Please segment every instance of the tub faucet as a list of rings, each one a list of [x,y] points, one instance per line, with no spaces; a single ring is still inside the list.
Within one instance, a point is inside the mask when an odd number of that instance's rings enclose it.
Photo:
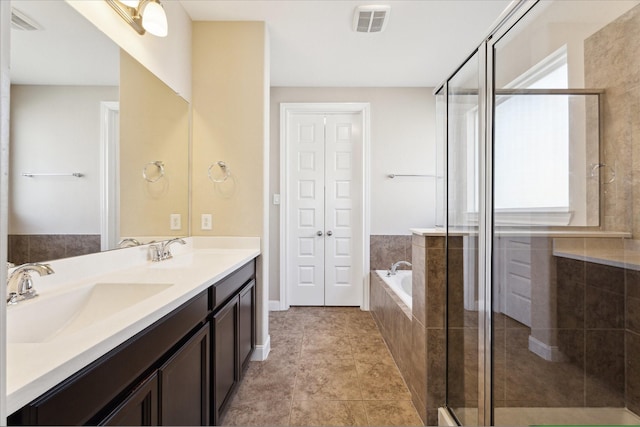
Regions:
[[[35,272],[42,276],[55,273],[49,264],[33,263],[28,263],[18,267],[12,272],[7,281],[7,304],[12,305],[16,304],[22,300],[34,298],[38,295],[36,291],[33,287],[33,281],[30,273]]]
[[[404,265],[410,267],[412,266],[412,264],[406,261],[400,261],[393,264],[387,274],[389,276],[396,275],[397,269],[400,265]]]

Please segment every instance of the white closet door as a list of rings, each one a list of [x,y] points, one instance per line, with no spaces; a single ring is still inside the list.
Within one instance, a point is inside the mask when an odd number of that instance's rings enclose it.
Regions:
[[[325,137],[325,192],[325,305],[357,306],[362,302],[362,258],[361,253],[363,209],[362,200],[362,121],[360,112],[350,114],[331,114],[326,116]]]
[[[289,253],[291,257],[288,263],[287,279],[290,305],[324,305],[324,271],[325,267],[324,250],[324,184],[325,154],[324,119],[323,115],[303,114],[292,114],[288,123],[287,135],[289,148],[289,164],[281,167],[289,167],[290,175],[287,191],[290,199],[289,231]]]

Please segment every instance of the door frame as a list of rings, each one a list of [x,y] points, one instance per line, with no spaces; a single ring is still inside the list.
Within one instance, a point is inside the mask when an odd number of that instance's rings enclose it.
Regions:
[[[370,262],[369,258],[370,230],[370,103],[280,103],[280,110],[280,310],[289,310],[289,290],[286,281],[290,250],[287,244],[289,235],[287,226],[289,218],[289,198],[287,192],[290,176],[288,168],[288,157],[289,145],[286,137],[290,116],[297,113],[323,114],[360,113],[362,121],[362,155],[360,159],[362,166],[362,186],[359,190],[361,191],[363,207],[363,216],[361,225],[362,237],[362,278],[363,291],[361,309],[369,310],[370,293],[369,288],[369,276]]]
[[[104,101],[100,103],[101,111],[100,169],[100,187],[101,219],[100,223],[101,235],[101,251],[117,248],[120,236],[119,197],[119,127],[119,102]]]

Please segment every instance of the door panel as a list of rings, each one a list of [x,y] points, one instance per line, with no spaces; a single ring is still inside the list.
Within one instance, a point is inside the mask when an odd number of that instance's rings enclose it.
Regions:
[[[290,178],[288,192],[291,196],[291,230],[289,242],[291,260],[287,273],[291,305],[324,305],[324,261],[323,236],[317,236],[318,231],[324,232],[324,117],[306,114],[293,114],[289,122],[288,133],[290,150],[289,161]]]
[[[326,149],[325,185],[326,189],[325,208],[325,227],[327,231],[325,241],[325,305],[360,305],[362,300],[362,279],[359,275],[362,270],[361,247],[362,238],[360,225],[362,220],[362,193],[353,189],[362,188],[362,146],[361,113],[353,114],[333,114],[326,117]]]
[[[290,195],[288,251],[289,255],[287,276],[289,293],[289,304],[294,305],[332,305],[355,306],[361,305],[363,294],[362,261],[363,179],[362,113],[329,114],[295,113],[289,115],[287,129],[289,181],[286,186]]]

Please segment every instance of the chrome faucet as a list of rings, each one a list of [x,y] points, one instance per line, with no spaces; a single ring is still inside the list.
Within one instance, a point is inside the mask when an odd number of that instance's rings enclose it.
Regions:
[[[400,261],[393,264],[387,274],[387,276],[389,276],[396,275],[397,269],[400,265],[404,265],[410,267],[412,267],[412,264],[406,261]]]
[[[162,255],[162,259],[168,259],[172,258],[172,256],[170,248],[171,244],[176,243],[180,243],[181,245],[185,245],[186,241],[181,238],[173,238],[163,243],[161,249]]]
[[[13,305],[22,300],[34,298],[38,295],[36,291],[33,287],[33,281],[31,276],[31,272],[35,272],[42,276],[55,273],[49,264],[33,263],[28,263],[18,267],[12,272],[7,281],[7,304]]]
[[[150,257],[152,261],[156,262],[172,258],[172,255],[170,246],[174,243],[186,244],[186,241],[181,238],[174,238],[159,244],[153,244],[149,246]]]
[[[141,246],[141,242],[134,238],[124,238],[126,239],[122,239],[118,244],[118,247],[121,248],[137,246]]]

